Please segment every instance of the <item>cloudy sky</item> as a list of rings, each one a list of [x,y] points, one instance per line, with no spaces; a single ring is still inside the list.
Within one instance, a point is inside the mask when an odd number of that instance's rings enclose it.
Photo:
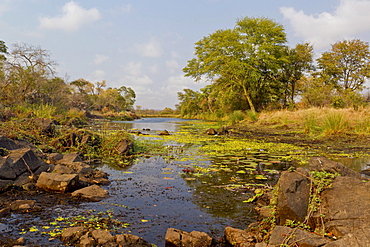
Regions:
[[[133,88],[137,95],[136,104],[144,108],[155,109],[174,108],[178,102],[177,93],[186,88],[197,90],[205,86],[205,83],[196,83],[190,78],[184,78],[182,69],[193,56],[195,42],[219,29],[234,28],[236,19],[244,17],[268,17],[284,25],[291,46],[304,41],[311,41],[317,54],[330,49],[330,45],[340,40],[356,38],[370,42],[370,0],[315,0],[307,1],[285,0],[156,0],[0,0],[0,38],[11,49],[13,43],[24,43],[40,47],[49,51],[52,59],[58,63],[58,73],[61,78],[68,78],[69,82],[81,78],[94,82],[106,80],[107,86],[114,87],[127,86]]]

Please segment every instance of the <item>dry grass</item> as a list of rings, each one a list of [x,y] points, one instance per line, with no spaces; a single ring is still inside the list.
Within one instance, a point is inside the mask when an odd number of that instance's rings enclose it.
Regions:
[[[363,135],[370,135],[370,108],[364,108],[356,110],[349,108],[344,109],[322,108],[310,108],[308,109],[303,109],[292,111],[286,110],[267,112],[263,112],[259,114],[257,124],[273,126],[278,127],[283,126],[286,128],[293,129],[310,134],[319,135],[331,135],[347,133],[353,133]]]

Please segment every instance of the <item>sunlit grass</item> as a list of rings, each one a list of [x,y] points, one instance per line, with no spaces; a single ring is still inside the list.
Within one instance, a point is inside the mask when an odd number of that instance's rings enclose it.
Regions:
[[[310,108],[308,109],[303,109],[291,111],[287,110],[263,112],[260,113],[256,125],[275,126],[285,126],[289,129],[294,129],[303,133],[318,135],[336,135],[344,133],[349,133],[366,135],[370,135],[370,108],[363,108],[356,110],[352,108],[339,109],[329,108]]]

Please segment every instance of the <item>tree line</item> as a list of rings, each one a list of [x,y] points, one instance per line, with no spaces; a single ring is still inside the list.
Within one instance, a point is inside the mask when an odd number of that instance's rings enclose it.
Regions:
[[[188,61],[187,65],[183,70],[186,76],[199,81],[207,80],[210,84],[198,91],[186,89],[178,93],[179,103],[177,107],[182,116],[190,117],[211,115],[219,117],[237,111],[250,111],[254,113],[262,110],[269,109],[296,108],[298,103],[306,107],[320,107],[324,106],[343,107],[357,107],[364,103],[364,97],[361,93],[365,88],[365,82],[370,78],[370,56],[369,43],[356,39],[339,41],[331,45],[331,49],[323,53],[316,59],[311,43],[299,43],[292,48],[288,46],[284,26],[268,18],[245,18],[237,20],[235,27],[231,29],[218,30],[203,38],[195,44],[195,57]]]
[[[60,77],[56,76],[56,69],[57,63],[51,59],[50,52],[39,47],[30,45],[24,43],[12,45],[10,51],[4,41],[0,41],[0,110],[6,108],[13,109],[25,107],[31,105],[35,106],[48,104],[53,106],[62,111],[67,111],[73,109],[103,112],[120,112],[132,109],[136,98],[135,92],[130,87],[122,86],[118,88],[106,87],[106,81],[96,82],[95,84],[84,79],[80,79],[70,82]]]

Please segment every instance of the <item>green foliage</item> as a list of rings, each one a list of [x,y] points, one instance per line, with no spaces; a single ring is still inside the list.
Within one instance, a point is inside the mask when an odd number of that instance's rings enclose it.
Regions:
[[[247,115],[252,122],[257,122],[258,120],[258,113],[251,111],[247,111]]]
[[[231,87],[242,95],[252,111],[255,111],[256,106],[260,106],[277,94],[274,90],[278,87],[277,81],[273,79],[281,68],[281,64],[285,59],[282,55],[282,49],[286,42],[286,35],[281,25],[267,18],[246,18],[237,21],[235,29],[219,30],[197,42],[195,49],[196,58],[189,61],[187,67],[184,68],[185,76],[192,77],[198,81],[205,77],[212,81],[216,79],[218,85],[224,88]]]
[[[326,82],[334,85],[338,88],[345,90],[351,89],[352,90],[363,90],[363,85],[370,76],[370,54],[369,43],[356,39],[351,40],[345,40],[337,42],[331,46],[331,50],[323,53],[320,58],[317,58],[318,66],[321,70],[320,74],[326,78]]]
[[[229,118],[229,121],[233,124],[234,124],[243,120],[245,117],[244,113],[241,111],[235,111],[231,113],[228,118]]]

